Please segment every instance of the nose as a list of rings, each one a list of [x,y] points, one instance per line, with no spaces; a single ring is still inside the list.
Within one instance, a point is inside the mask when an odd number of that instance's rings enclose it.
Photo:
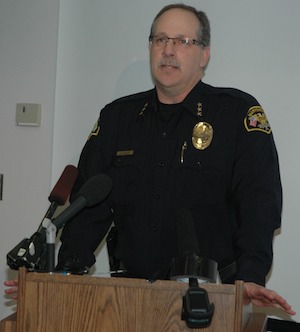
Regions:
[[[174,56],[175,54],[175,44],[174,40],[169,39],[167,43],[165,45],[163,49],[163,55],[168,57],[169,56]]]

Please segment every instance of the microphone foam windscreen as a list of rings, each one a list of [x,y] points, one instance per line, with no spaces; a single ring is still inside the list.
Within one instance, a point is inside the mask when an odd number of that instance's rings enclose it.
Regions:
[[[49,195],[48,199],[51,203],[55,202],[59,205],[64,205],[66,202],[70,194],[76,180],[78,173],[78,171],[76,167],[72,165],[69,165],[65,167],[65,168],[59,179]]]
[[[191,213],[188,209],[181,209],[176,212],[175,215],[176,227],[177,235],[178,255],[181,257],[192,253],[193,254],[199,255],[200,253],[199,245],[197,236],[193,217]]]
[[[87,204],[85,206],[90,207],[99,203],[105,199],[109,194],[112,189],[113,183],[112,179],[107,175],[105,174],[99,174],[92,177],[86,181],[78,193],[77,196],[83,196],[86,200]]]

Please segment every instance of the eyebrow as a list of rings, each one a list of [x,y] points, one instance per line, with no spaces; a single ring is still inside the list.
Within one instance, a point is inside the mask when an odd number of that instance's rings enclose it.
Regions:
[[[193,38],[191,37],[187,37],[187,35],[182,34],[178,34],[173,37],[169,37],[167,33],[163,32],[159,33],[153,35],[155,36],[160,36],[172,38]]]

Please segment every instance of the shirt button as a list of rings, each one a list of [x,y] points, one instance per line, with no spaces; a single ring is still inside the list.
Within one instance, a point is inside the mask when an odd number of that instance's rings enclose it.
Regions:
[[[157,227],[155,226],[153,227],[152,228],[153,232],[157,232]]]
[[[165,132],[162,133],[162,138],[165,138],[167,135],[167,133]]]
[[[159,163],[158,166],[160,167],[164,167],[166,165],[163,163]]]

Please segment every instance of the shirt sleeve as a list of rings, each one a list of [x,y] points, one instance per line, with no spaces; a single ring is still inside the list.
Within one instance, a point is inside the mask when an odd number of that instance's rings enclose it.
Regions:
[[[243,120],[241,119],[239,124],[240,128],[237,143],[235,163],[233,173],[232,187],[233,199],[236,209],[236,221],[235,244],[238,255],[237,260],[237,279],[255,282],[261,285],[265,285],[265,278],[271,267],[273,256],[273,251],[272,247],[274,231],[281,225],[282,192],[279,168],[278,157],[272,133],[268,121],[262,108],[258,105],[242,105],[246,111]]]

